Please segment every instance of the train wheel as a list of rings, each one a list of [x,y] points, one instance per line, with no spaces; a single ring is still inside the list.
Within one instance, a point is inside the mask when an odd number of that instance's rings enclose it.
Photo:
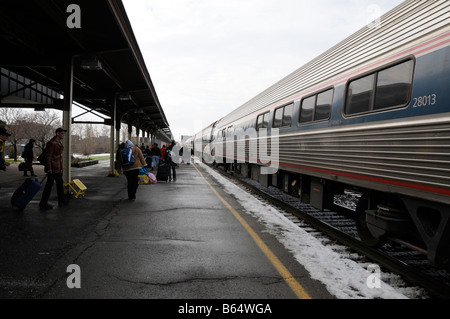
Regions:
[[[369,200],[369,196],[365,193],[359,200],[356,209],[356,213],[355,220],[358,234],[362,242],[366,245],[370,247],[380,247],[384,245],[385,241],[379,238],[374,237],[370,231],[367,225],[366,220],[366,211],[368,207]]]

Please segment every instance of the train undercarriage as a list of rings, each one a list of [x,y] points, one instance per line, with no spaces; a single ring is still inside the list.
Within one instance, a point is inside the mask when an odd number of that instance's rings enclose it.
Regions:
[[[426,255],[431,264],[450,269],[450,206],[434,202],[421,198],[416,198],[383,192],[357,187],[342,183],[293,172],[278,170],[275,174],[267,175],[260,174],[260,166],[255,164],[242,163],[224,164],[226,170],[235,171],[242,175],[257,181],[264,186],[273,186],[281,189],[286,193],[299,198],[303,202],[308,203],[319,210],[336,209],[335,196],[350,191],[358,194],[355,204],[352,209],[360,240],[367,245],[373,247],[383,246],[386,242],[394,242],[416,250]]]

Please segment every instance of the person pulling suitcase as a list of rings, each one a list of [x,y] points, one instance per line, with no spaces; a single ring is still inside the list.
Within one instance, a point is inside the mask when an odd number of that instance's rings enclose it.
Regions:
[[[66,130],[62,128],[58,128],[55,132],[55,136],[47,143],[44,150],[45,154],[44,158],[45,170],[48,176],[40,202],[39,206],[41,210],[48,210],[53,208],[53,206],[47,203],[50,196],[54,182],[56,181],[56,186],[58,198],[58,203],[60,207],[68,204],[68,200],[65,198],[62,174],[63,168],[63,153],[64,147],[62,143],[65,136]]]

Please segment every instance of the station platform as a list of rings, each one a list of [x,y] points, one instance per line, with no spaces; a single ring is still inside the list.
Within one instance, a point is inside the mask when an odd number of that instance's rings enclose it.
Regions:
[[[0,298],[63,299],[67,298],[136,299],[295,299],[299,298],[328,299],[334,298],[320,282],[310,278],[309,274],[279,242],[253,216],[246,214],[236,199],[224,192],[220,185],[197,164],[179,164],[176,182],[139,186],[136,201],[128,200],[125,176],[107,177],[109,162],[102,162],[93,166],[72,169],[72,178],[80,179],[87,188],[85,197],[71,198],[67,206],[58,207],[55,186],[49,203],[54,205],[53,210],[41,211],[38,206],[42,189],[22,213],[11,207],[10,200],[12,194],[26,178],[13,165],[5,172],[0,172],[0,239]],[[41,179],[44,175],[41,166],[35,166],[35,171]]]

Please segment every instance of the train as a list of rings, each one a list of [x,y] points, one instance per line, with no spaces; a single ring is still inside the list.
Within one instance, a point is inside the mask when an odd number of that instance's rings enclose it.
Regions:
[[[333,197],[348,190],[359,194],[354,212],[359,238],[365,245],[376,247],[394,240],[424,253],[432,264],[449,266],[450,260],[450,1],[430,1],[407,0],[385,14],[375,23],[366,26],[240,106],[194,135],[186,142],[203,161],[234,170],[267,186],[277,187],[321,210],[334,209]]]

